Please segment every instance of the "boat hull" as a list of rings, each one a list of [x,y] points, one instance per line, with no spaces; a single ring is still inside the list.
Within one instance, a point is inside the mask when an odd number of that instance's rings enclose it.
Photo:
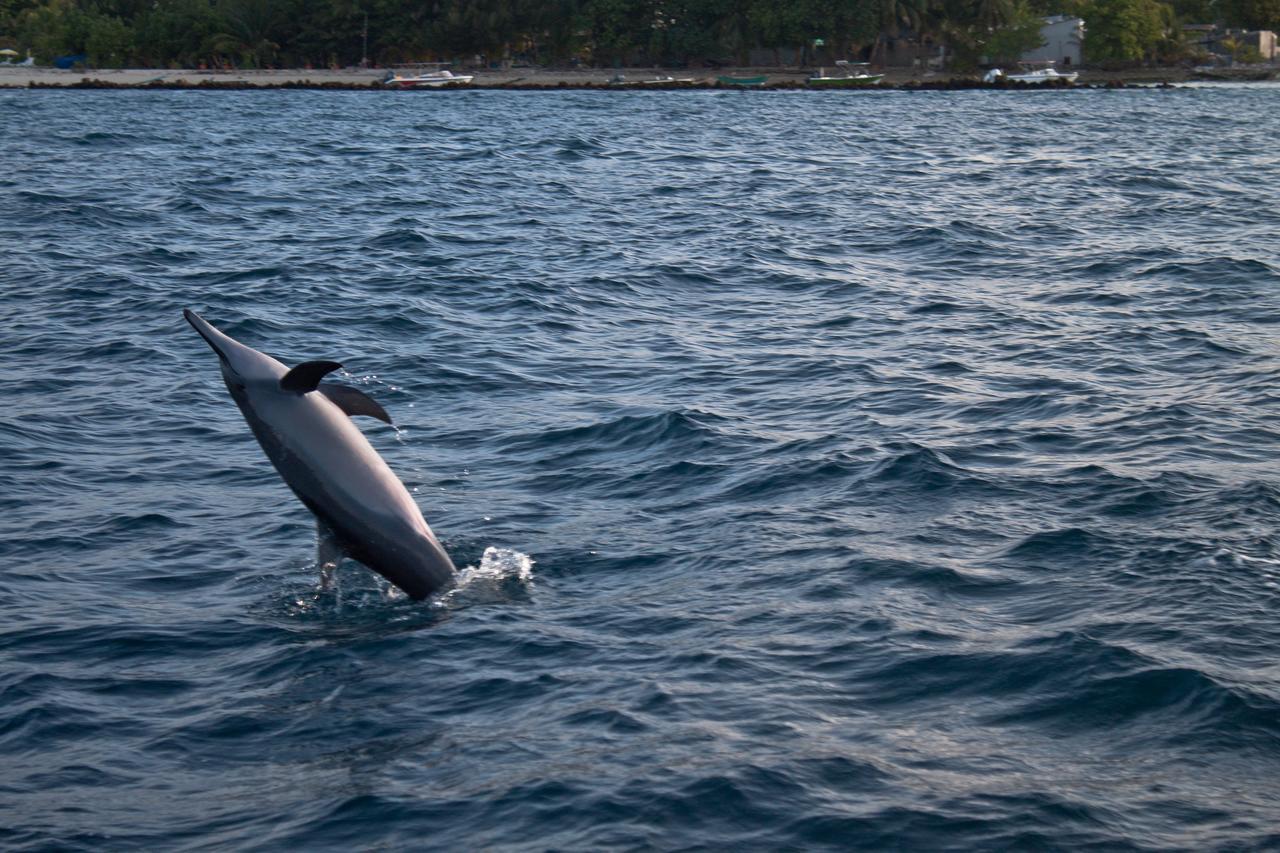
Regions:
[[[736,77],[723,75],[717,77],[717,81],[722,85],[744,87],[756,87],[765,85],[767,81],[767,76],[763,75],[748,77]]]
[[[1054,83],[1061,81],[1068,83],[1075,83],[1079,73],[1073,72],[1068,73],[1056,73],[1051,75],[1039,74],[1018,74],[1004,75],[1003,79],[1014,82],[1028,83],[1033,84]]]
[[[415,88],[438,88],[453,85],[465,85],[471,83],[473,75],[455,75],[447,77],[429,75],[416,77],[393,77],[383,81],[385,86],[404,89]]]
[[[849,77],[810,77],[807,81],[808,86],[823,88],[857,88],[873,86],[880,83],[884,75],[868,75]]]

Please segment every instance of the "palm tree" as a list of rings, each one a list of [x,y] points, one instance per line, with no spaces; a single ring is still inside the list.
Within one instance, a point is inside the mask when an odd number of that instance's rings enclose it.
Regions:
[[[263,67],[276,57],[281,46],[272,38],[284,19],[286,11],[281,3],[271,0],[228,0],[219,4],[220,15],[226,26],[210,38],[210,47],[214,53],[239,56],[241,61],[256,67]]]
[[[896,38],[906,31],[922,32],[931,10],[931,0],[878,0],[878,8],[879,30],[872,53],[873,61],[883,65],[886,46],[886,36]]]

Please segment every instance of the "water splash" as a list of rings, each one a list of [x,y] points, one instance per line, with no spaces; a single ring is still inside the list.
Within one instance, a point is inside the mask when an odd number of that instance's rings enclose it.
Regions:
[[[290,616],[336,618],[381,613],[401,613],[406,606],[413,610],[415,605],[404,592],[388,581],[354,560],[344,559],[336,570],[332,589],[321,589],[313,574],[317,568],[312,562],[305,571],[308,578],[304,588],[288,590],[281,604],[281,609]],[[458,571],[456,584],[420,603],[432,610],[442,610],[464,602],[470,604],[510,600],[513,594],[526,589],[532,584],[534,560],[528,555],[513,549],[490,546],[483,553],[478,565],[466,565]]]
[[[465,566],[459,573],[457,592],[476,584],[489,583],[495,584],[510,580],[525,584],[532,583],[534,560],[527,554],[511,549],[488,546],[481,556],[480,566]]]
[[[458,571],[456,586],[432,598],[432,606],[440,608],[448,608],[458,604],[492,603],[510,601],[514,594],[517,598],[532,585],[534,559],[518,550],[489,546],[484,551],[478,566],[467,565]]]

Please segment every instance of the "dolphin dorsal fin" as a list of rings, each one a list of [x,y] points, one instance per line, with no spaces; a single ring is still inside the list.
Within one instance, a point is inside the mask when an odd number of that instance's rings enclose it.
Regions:
[[[329,373],[342,367],[339,363],[331,361],[309,361],[297,365],[290,370],[280,379],[280,387],[284,390],[301,394],[316,390],[321,379]]]
[[[353,387],[332,383],[325,382],[318,385],[318,390],[350,417],[362,415],[376,418],[392,425],[391,417],[380,404],[363,392]]]

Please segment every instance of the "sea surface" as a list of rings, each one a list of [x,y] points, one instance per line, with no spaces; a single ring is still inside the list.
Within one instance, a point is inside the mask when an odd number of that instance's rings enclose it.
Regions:
[[[1261,85],[1126,91],[984,92],[0,92],[0,846],[7,850],[1254,850],[1280,844],[1280,87]],[[456,588],[420,604],[357,564],[343,563],[336,592],[319,588],[312,519],[271,468],[222,384],[215,355],[181,318],[185,307],[287,363],[332,358],[398,422],[360,421],[462,569]]]

